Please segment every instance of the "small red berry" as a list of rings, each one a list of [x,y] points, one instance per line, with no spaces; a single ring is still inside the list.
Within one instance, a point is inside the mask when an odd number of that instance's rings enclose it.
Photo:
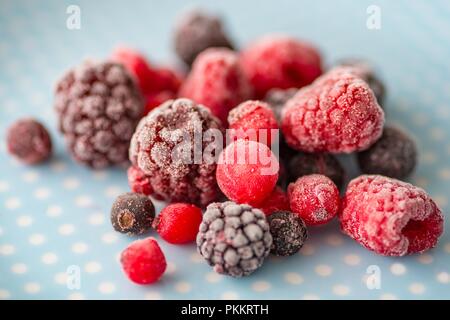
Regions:
[[[266,215],[267,216],[271,214],[276,211],[290,211],[290,206],[289,199],[285,192],[279,187],[277,186],[269,196],[266,200],[265,200],[258,206]]]
[[[150,284],[156,282],[163,274],[167,266],[165,257],[157,242],[154,238],[150,237],[145,239],[132,242],[121,254],[121,261],[122,267],[125,273],[130,280],[138,284]]]
[[[201,209],[192,204],[182,203],[175,203],[169,205],[162,210],[154,223],[154,227],[162,238],[168,242],[174,244],[182,244],[195,241],[202,218],[202,214]]]
[[[318,225],[328,223],[338,212],[340,203],[339,192],[335,184],[327,176],[316,174],[304,176],[299,178],[295,183],[291,183],[288,188],[288,194],[292,211],[296,213],[304,220],[307,225]]]

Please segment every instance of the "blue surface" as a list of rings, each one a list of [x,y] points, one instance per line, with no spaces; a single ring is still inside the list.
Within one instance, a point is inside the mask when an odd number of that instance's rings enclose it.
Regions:
[[[450,240],[448,226],[437,247],[423,255],[398,258],[387,258],[374,255],[340,233],[337,223],[311,230],[310,240],[299,255],[286,259],[269,259],[260,271],[244,279],[231,279],[215,275],[195,252],[194,246],[173,246],[160,241],[169,263],[167,273],[159,284],[146,287],[135,286],[124,277],[117,261],[118,254],[132,239],[113,232],[107,215],[116,194],[128,190],[125,172],[115,169],[95,173],[74,163],[65,152],[62,137],[56,133],[56,123],[52,108],[52,91],[54,83],[67,67],[78,64],[85,56],[104,58],[117,43],[125,43],[144,50],[154,61],[168,63],[176,61],[171,49],[170,35],[175,16],[186,6],[184,1],[131,1],[92,1],[0,1],[0,130],[1,134],[0,169],[0,298],[22,299],[47,298],[57,299],[162,298],[289,298],[293,299],[312,298],[331,299],[354,298],[374,299],[383,298],[420,298],[433,299],[450,298]],[[229,29],[240,45],[268,32],[285,32],[314,42],[320,47],[328,64],[345,57],[364,57],[376,63],[389,90],[386,105],[388,123],[397,123],[416,137],[420,152],[420,165],[409,181],[426,189],[439,204],[448,218],[450,181],[450,11],[449,1],[376,1],[381,9],[381,30],[366,29],[366,9],[374,1],[232,1],[194,1],[226,15]],[[35,115],[50,128],[56,145],[55,155],[50,163],[35,167],[20,166],[6,154],[4,142],[5,128],[16,118]],[[77,3],[81,8],[81,30],[71,31],[66,29],[66,6]],[[381,289],[369,290],[365,283],[366,269],[371,265],[377,265],[381,273]],[[66,284],[66,269],[72,265],[80,266],[81,274],[81,290],[70,290]]]

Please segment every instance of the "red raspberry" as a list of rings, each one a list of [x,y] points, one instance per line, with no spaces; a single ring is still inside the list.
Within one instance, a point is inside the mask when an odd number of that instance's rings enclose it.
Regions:
[[[234,107],[240,103],[251,98],[251,88],[241,68],[237,54],[231,50],[223,48],[211,48],[202,52],[195,60],[191,71],[186,80],[181,87],[179,96],[189,98],[200,104],[202,104],[209,108],[213,114],[219,118],[225,125],[227,118],[228,112]]]
[[[391,178],[377,175],[363,175],[351,181],[342,202],[340,217],[342,230],[365,247],[379,254],[389,256],[401,256],[414,253],[420,253],[434,247],[443,231],[443,215],[435,203],[425,191],[408,183]]]
[[[242,103],[230,111],[228,118],[229,127],[234,138],[248,139],[264,143],[270,146],[272,144],[271,129],[278,129],[278,123],[272,110],[267,103],[260,101],[247,101]]]
[[[339,192],[335,184],[326,176],[318,174],[313,174],[300,177],[295,183],[291,183],[288,187],[288,194],[292,211],[296,213],[304,220],[307,225],[318,225],[328,223],[338,212],[340,203]]]
[[[267,216],[271,214],[276,211],[290,211],[290,206],[289,199],[285,192],[279,187],[277,186],[269,196],[260,204],[259,204],[258,208],[262,210],[266,215]]]
[[[252,205],[258,205],[272,192],[277,182],[279,169],[279,164],[276,158],[267,146],[258,142],[240,139],[232,143],[225,148],[219,156],[219,158],[216,172],[217,182],[221,190],[229,199],[241,204],[246,203]]]
[[[132,192],[139,193],[146,195],[150,195],[154,192],[153,191],[149,177],[141,170],[136,166],[130,166],[127,173],[128,175],[128,179],[129,185],[132,191]]]
[[[283,112],[282,127],[283,133],[287,143],[293,148],[307,152],[349,153],[366,149],[381,137],[384,121],[384,114],[369,86],[346,67],[337,67],[320,77],[311,85],[300,90],[293,98],[289,100]]]
[[[154,223],[154,227],[162,238],[168,242],[174,244],[182,244],[195,241],[202,218],[202,214],[201,209],[192,204],[182,203],[175,203],[169,205],[162,210]]]
[[[145,239],[132,242],[121,254],[121,261],[122,267],[125,273],[130,280],[138,284],[150,284],[156,282],[163,274],[167,266],[165,257],[157,242],[154,238],[150,237]]]
[[[254,88],[256,97],[260,99],[264,97],[269,90],[275,88],[282,89],[295,88],[299,88],[309,84],[322,74],[320,53],[315,48],[309,44],[287,36],[272,35],[263,37],[254,43],[249,45],[241,54],[241,61],[245,72],[251,83]]]

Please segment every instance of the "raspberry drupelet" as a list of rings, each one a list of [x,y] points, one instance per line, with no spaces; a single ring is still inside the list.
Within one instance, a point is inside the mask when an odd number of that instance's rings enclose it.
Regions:
[[[256,98],[262,99],[269,90],[276,88],[280,89],[299,88],[309,84],[322,74],[322,70],[320,52],[310,44],[285,35],[268,35],[252,43],[246,48],[244,48],[241,54],[241,60],[245,73],[249,79],[255,91]]]
[[[187,99],[169,100],[159,107],[155,109],[142,119],[132,139],[130,150],[130,159],[133,165],[143,173],[146,177],[137,178],[133,177],[134,171],[129,171],[131,181],[139,185],[140,180],[145,187],[149,181],[148,189],[155,198],[171,202],[187,202],[201,206],[205,206],[219,197],[220,193],[215,177],[216,171],[215,152],[220,152],[223,142],[223,129],[219,120],[211,114],[208,109]],[[221,141],[216,140],[214,133],[219,133]],[[212,133],[212,139],[207,138],[206,133]],[[200,145],[197,139],[201,138]],[[197,159],[199,154],[201,158]]]
[[[408,183],[391,178],[377,175],[362,175],[351,181],[342,202],[342,206],[340,214],[341,227],[344,232],[368,249],[385,256],[401,256],[414,253],[420,253],[434,247],[443,231],[443,215],[435,203],[425,191]]]
[[[122,64],[110,62],[97,62],[87,61],[81,65],[67,72],[57,84],[55,98],[55,109],[58,115],[59,127],[64,136],[70,152],[76,161],[94,168],[102,168],[112,165],[128,165],[128,149],[130,141],[136,126],[143,113],[143,99],[132,77]]]
[[[372,91],[367,84],[352,72],[350,68],[344,67],[337,67],[320,77],[309,86],[300,89],[296,95],[288,101],[283,113],[282,130],[287,143],[293,148],[301,151],[310,152],[348,153],[365,150],[378,140],[382,133],[384,122],[384,112],[378,104]]]
[[[304,220],[307,225],[316,225],[325,224],[335,217],[338,212],[340,203],[339,192],[336,186],[327,176],[316,174],[300,177],[295,183],[291,183],[288,187],[288,194],[290,202],[290,206],[292,211],[297,214]]]
[[[249,83],[242,70],[237,54],[229,49],[221,48],[210,48],[198,55],[189,74],[180,89],[179,96],[191,99],[209,108],[213,114],[221,120],[224,125],[226,124],[229,111],[240,103],[252,97],[252,91]]]

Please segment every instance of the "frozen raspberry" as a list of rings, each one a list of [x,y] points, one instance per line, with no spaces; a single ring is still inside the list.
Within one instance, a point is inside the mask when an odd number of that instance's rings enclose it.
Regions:
[[[7,132],[6,141],[8,152],[22,162],[26,164],[36,164],[50,158],[52,151],[52,145],[50,136],[46,128],[39,122],[30,118],[22,119],[17,121],[10,126]]]
[[[273,212],[278,211],[289,211],[290,209],[290,204],[289,199],[285,192],[279,187],[276,187],[273,191],[262,203],[258,205],[258,208],[262,210],[266,215],[267,216],[271,215]]]
[[[249,45],[241,54],[241,60],[245,73],[249,79],[255,91],[256,98],[263,98],[270,89],[276,88],[280,89],[299,88],[309,84],[322,74],[320,53],[315,48],[309,44],[287,36],[275,35],[266,36]]]
[[[229,130],[234,139],[248,139],[267,144],[269,147],[272,143],[271,130],[278,130],[278,124],[274,114],[267,103],[259,101],[246,101],[231,110],[228,116]]]
[[[384,84],[376,74],[372,66],[366,61],[359,59],[348,59],[340,61],[339,65],[352,67],[355,68],[355,73],[359,76],[367,83],[374,93],[377,99],[378,104],[383,108],[384,99],[386,91]]]
[[[346,67],[339,67],[333,69],[319,78],[311,85],[301,89],[293,98],[289,100],[283,113],[282,128],[286,141],[292,148],[307,152],[313,152],[348,153],[365,150],[381,136],[384,122],[384,112],[379,106],[373,93],[369,86]]]
[[[153,193],[153,189],[152,189],[149,177],[145,175],[145,173],[136,166],[131,166],[128,170],[127,172],[129,185],[131,189],[132,192],[138,193],[146,195],[150,195]]]
[[[191,204],[181,203],[175,203],[169,205],[162,210],[154,222],[154,227],[162,238],[168,242],[174,244],[182,244],[195,241],[202,218],[202,214],[201,209]]]
[[[386,127],[381,138],[373,145],[368,149],[358,154],[358,161],[362,172],[370,174],[378,174],[394,178],[401,179],[406,178],[415,168],[417,160],[417,152],[415,143],[405,132],[393,127]]]
[[[268,217],[268,221],[270,228],[270,232],[272,236],[273,240],[271,251],[271,253],[280,256],[291,256],[298,252],[302,247],[306,240],[308,235],[306,226],[304,222],[297,214],[287,211],[276,211]]]
[[[174,31],[174,46],[177,54],[187,65],[191,65],[199,53],[210,47],[223,47],[233,49],[233,45],[224,30],[220,17],[216,16],[198,10],[194,10],[184,14],[180,19]]]
[[[130,235],[139,235],[149,231],[151,229],[155,214],[155,209],[151,200],[147,196],[136,193],[125,193],[116,198],[111,210],[111,223],[116,231]]]
[[[336,157],[330,154],[319,153],[315,154],[307,153],[299,153],[290,160],[288,169],[289,175],[289,182],[295,182],[299,178],[306,175],[315,174],[319,174],[324,175],[331,179],[340,190],[343,186],[345,172],[343,168]]]
[[[88,61],[80,66],[69,71],[57,84],[55,100],[55,108],[58,115],[60,131],[64,134],[69,149],[76,161],[97,168],[101,168],[115,164],[123,165],[128,163],[128,149],[130,140],[143,111],[143,101],[133,79],[121,64],[106,62],[95,63]]]
[[[284,107],[289,99],[290,99],[298,92],[298,88],[290,88],[288,89],[272,89],[268,91],[264,99],[264,101],[270,105],[274,112],[278,122],[281,123],[282,113]]]
[[[229,111],[240,103],[251,98],[252,94],[250,85],[241,68],[237,54],[229,49],[219,48],[210,48],[201,53],[194,62],[193,68],[180,89],[179,96],[189,98],[208,107],[215,116],[217,116],[225,125]]]
[[[143,285],[154,283],[160,278],[166,269],[167,266],[165,257],[157,242],[154,238],[150,237],[145,239],[132,242],[121,254],[121,261],[122,267],[125,273],[130,280],[138,284]]]
[[[145,183],[149,182],[151,194],[157,198],[172,202],[187,202],[203,206],[217,199],[220,194],[215,177],[216,166],[214,150],[220,151],[223,141],[212,140],[206,137],[207,133],[219,133],[223,138],[223,130],[219,120],[211,115],[208,109],[187,99],[178,99],[166,102],[142,119],[133,137],[130,148],[130,159],[133,165],[143,172],[147,176]],[[199,144],[198,138],[202,138]]]
[[[316,174],[300,177],[295,183],[291,183],[288,188],[288,194],[290,201],[291,210],[299,215],[304,220],[307,225],[318,225],[327,223],[338,213],[340,202],[339,191],[334,183],[327,176]]]
[[[258,205],[270,195],[274,188],[278,178],[279,164],[276,158],[267,146],[258,142],[240,139],[228,145],[222,152],[219,157],[216,175],[218,184],[223,193],[230,199],[238,203],[247,203],[253,205]]]
[[[209,265],[213,266],[215,271],[219,273],[236,277],[246,276],[252,273],[262,265],[265,258],[269,253],[272,243],[272,237],[269,230],[269,225],[263,212],[248,205],[240,205],[233,202],[226,202],[222,203],[213,203],[209,205],[203,217],[196,240],[197,244],[198,252],[205,258]]]
[[[408,183],[382,176],[372,175],[363,175],[351,181],[343,199],[340,216],[342,230],[365,247],[379,254],[389,256],[401,256],[414,253],[420,253],[434,247],[443,231],[443,215],[435,203],[425,191]]]

